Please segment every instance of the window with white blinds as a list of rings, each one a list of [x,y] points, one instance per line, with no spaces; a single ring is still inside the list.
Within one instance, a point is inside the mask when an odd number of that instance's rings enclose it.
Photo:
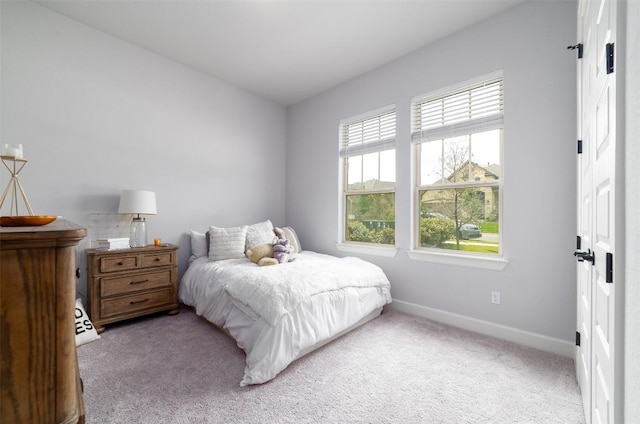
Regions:
[[[412,142],[417,143],[437,139],[448,138],[479,131],[486,131],[502,127],[503,123],[504,99],[503,76],[498,76],[457,90],[442,94],[414,99],[413,106],[413,114]]]
[[[341,122],[341,132],[340,136],[341,142],[340,157],[346,157],[365,154],[394,148],[396,139],[396,114],[395,107],[391,108],[386,108],[372,112],[369,114]]]
[[[501,74],[493,74],[475,82],[462,84],[459,88],[451,89],[436,94],[417,97],[412,100],[412,142],[416,166],[415,183],[415,200],[418,210],[414,224],[415,232],[415,248],[462,255],[503,255],[501,247],[503,166],[502,160],[504,97],[503,78]]]
[[[341,195],[342,201],[341,224],[342,242],[361,243],[379,245],[395,245],[395,197],[396,163],[395,151],[396,135],[396,106],[388,106],[359,116],[341,121],[340,126],[340,155],[343,185]]]

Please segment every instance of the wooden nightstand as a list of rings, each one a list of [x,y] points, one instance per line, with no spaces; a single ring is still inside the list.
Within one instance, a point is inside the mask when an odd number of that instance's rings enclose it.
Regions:
[[[106,324],[167,310],[171,316],[179,312],[178,287],[177,245],[163,245],[110,251],[102,249],[87,249],[88,274],[87,283],[89,303],[88,313],[97,331],[102,332]]]

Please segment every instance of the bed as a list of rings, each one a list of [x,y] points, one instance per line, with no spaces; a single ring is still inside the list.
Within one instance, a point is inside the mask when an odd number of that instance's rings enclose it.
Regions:
[[[384,305],[391,302],[390,284],[383,271],[372,263],[353,257],[340,258],[310,251],[295,252],[293,261],[272,266],[258,266],[245,257],[219,258],[210,251],[203,255],[202,248],[194,247],[194,232],[192,231],[192,255],[187,269],[181,280],[179,295],[181,302],[193,308],[195,312],[226,332],[246,354],[246,365],[240,386],[264,383],[274,378],[293,361],[380,315]],[[212,235],[206,245],[211,248],[226,236]],[[243,250],[251,243],[248,235]],[[296,237],[295,244],[300,248]]]

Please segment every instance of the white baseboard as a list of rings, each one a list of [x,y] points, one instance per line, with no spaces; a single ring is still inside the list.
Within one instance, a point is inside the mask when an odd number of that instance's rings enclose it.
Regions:
[[[388,307],[398,311],[430,319],[439,322],[482,334],[524,345],[570,358],[574,358],[575,347],[571,342],[534,333],[470,317],[394,299]]]

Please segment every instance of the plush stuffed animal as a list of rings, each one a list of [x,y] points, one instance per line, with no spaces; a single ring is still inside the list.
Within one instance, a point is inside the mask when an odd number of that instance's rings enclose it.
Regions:
[[[290,245],[290,241],[287,239],[278,239],[273,246],[274,251],[273,256],[279,263],[284,263],[288,262],[293,261],[294,258],[290,256],[293,251],[293,247]]]
[[[246,255],[250,260],[252,262],[262,266],[275,265],[279,263],[277,259],[274,258],[274,245],[270,243],[260,245],[256,246],[246,251]]]

